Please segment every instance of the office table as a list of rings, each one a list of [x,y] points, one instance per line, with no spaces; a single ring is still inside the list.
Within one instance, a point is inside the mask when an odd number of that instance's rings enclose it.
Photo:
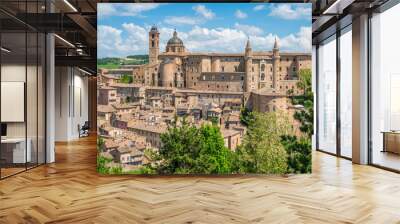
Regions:
[[[4,138],[6,139],[1,139],[1,159],[5,160],[5,163],[19,164],[29,162],[31,162],[31,156],[32,158],[31,150],[31,146],[32,142],[30,138],[26,139],[25,143],[25,138]],[[25,152],[25,147],[26,141],[28,143]]]

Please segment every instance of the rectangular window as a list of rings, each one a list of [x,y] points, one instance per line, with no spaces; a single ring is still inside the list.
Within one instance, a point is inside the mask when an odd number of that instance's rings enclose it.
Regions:
[[[378,165],[396,170],[400,170],[400,105],[399,97],[400,93],[400,70],[398,56],[400,49],[399,41],[400,37],[397,27],[400,20],[400,3],[379,14],[375,14],[371,19],[371,48],[371,70],[371,76],[370,83],[371,87],[370,100],[370,118],[371,122],[370,127],[372,146],[372,163]]]
[[[341,143],[340,150],[341,155],[350,158],[352,157],[352,36],[351,25],[349,27],[341,31],[340,44],[340,123],[340,145]]]
[[[336,84],[336,36],[334,35],[319,46],[318,51],[318,88],[318,149],[328,152],[336,154]]]

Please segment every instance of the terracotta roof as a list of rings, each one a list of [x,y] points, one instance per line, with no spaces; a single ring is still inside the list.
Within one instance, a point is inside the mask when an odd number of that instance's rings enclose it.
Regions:
[[[238,115],[234,115],[233,114],[229,115],[228,120],[228,121],[235,122],[239,122],[240,121],[240,117]]]
[[[107,139],[107,141],[106,139],[104,145],[106,149],[112,148],[116,148],[119,147],[119,144],[115,142],[115,141],[111,139]]]
[[[104,74],[101,74],[102,76],[107,78],[110,79],[114,79],[118,80],[121,79],[117,77],[112,75],[106,74],[102,73]]]
[[[97,107],[97,111],[100,112],[107,113],[111,113],[116,111],[112,106],[108,105],[98,105]]]
[[[206,94],[219,94],[236,95],[243,95],[243,92],[239,92],[223,91],[217,91],[203,90],[185,89],[176,89],[176,93],[184,93],[188,94],[189,93]]]
[[[129,125],[128,124],[128,128],[130,128],[140,130],[157,133],[163,133],[167,130],[167,126],[165,125],[152,125],[146,122],[142,122],[138,121],[138,122],[133,123]]]
[[[266,96],[287,96],[287,95],[286,91],[282,91],[271,89],[261,89],[257,90],[254,90],[250,93],[254,94]]]
[[[112,87],[106,86],[102,86],[97,89],[99,90],[115,90],[117,89]]]
[[[223,135],[224,138],[232,136],[239,134],[240,134],[240,132],[236,130],[228,129],[223,128],[223,129],[220,130],[222,135]]]
[[[123,88],[130,88],[135,87],[139,88],[143,86],[140,84],[130,83],[132,84],[122,83],[114,83],[109,85],[112,87]]]
[[[113,107],[116,109],[128,109],[133,108],[139,105],[136,103],[124,103],[122,104],[113,104]]]

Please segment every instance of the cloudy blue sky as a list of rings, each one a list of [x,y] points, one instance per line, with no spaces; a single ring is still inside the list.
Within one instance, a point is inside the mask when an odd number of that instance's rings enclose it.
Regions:
[[[228,3],[180,3],[176,4],[138,3],[98,3],[98,57],[123,57],[129,55],[148,54],[148,31],[152,25],[156,25],[160,32],[160,50],[164,52],[166,43],[172,35],[174,29],[178,31],[178,36],[183,40],[186,48],[193,52],[243,52],[247,38],[250,38],[253,50],[271,50],[276,36],[282,51],[290,51],[311,52],[311,4],[297,4],[245,3],[236,4]]]

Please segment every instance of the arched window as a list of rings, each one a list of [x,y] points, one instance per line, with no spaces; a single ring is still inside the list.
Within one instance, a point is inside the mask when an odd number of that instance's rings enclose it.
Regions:
[[[152,47],[156,46],[155,45],[153,40],[152,43]]]
[[[261,71],[265,71],[265,64],[262,64],[261,67]]]

